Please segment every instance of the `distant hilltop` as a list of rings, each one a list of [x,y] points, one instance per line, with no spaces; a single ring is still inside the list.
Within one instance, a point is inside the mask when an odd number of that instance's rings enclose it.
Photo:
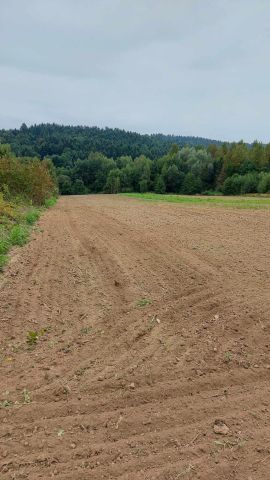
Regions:
[[[116,128],[105,128],[82,126],[68,126],[48,123],[35,125],[28,127],[24,124],[18,129],[0,130],[0,143],[6,143],[10,144],[13,152],[19,156],[36,156],[43,158],[46,156],[61,155],[66,152],[78,158],[86,158],[90,152],[98,151],[111,158],[116,158],[122,155],[129,155],[134,158],[142,154],[152,159],[158,158],[166,154],[172,144],[176,144],[181,147],[186,145],[196,147],[201,146],[206,147],[211,144],[221,145],[225,142],[201,137],[175,135],[153,134],[141,134]]]

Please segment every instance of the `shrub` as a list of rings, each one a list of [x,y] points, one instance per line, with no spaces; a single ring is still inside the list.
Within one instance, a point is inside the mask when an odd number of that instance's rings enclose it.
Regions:
[[[248,173],[242,177],[241,182],[241,193],[244,194],[251,193],[255,193],[257,192],[258,178],[258,174],[255,172],[250,172],[252,173]]]
[[[31,209],[25,214],[24,218],[26,223],[30,225],[32,225],[39,219],[41,211],[37,209]]]
[[[0,159],[0,185],[6,185],[11,196],[23,195],[26,199],[30,200],[35,204],[40,205],[44,204],[45,200],[50,197],[54,193],[56,193],[56,186],[55,181],[49,169],[48,162],[37,159],[33,159],[25,158],[21,159],[13,157],[4,157]]]
[[[260,179],[258,185],[258,192],[261,193],[270,193],[270,173],[263,173],[260,175]]]
[[[0,255],[6,254],[8,251],[10,247],[10,242],[7,236],[5,234],[5,236],[3,235],[4,238],[0,238]]]
[[[4,199],[3,193],[0,193],[0,220],[2,216],[10,219],[14,219],[16,216],[14,205],[13,205],[5,200]]]
[[[226,179],[223,185],[223,193],[226,195],[232,195],[252,193],[256,193],[258,189],[259,176],[257,172],[251,172],[244,175],[240,175],[236,174]]]
[[[26,243],[29,235],[29,231],[26,226],[21,224],[17,224],[12,227],[10,231],[10,235],[9,237],[11,245],[15,245],[22,246]]]
[[[45,200],[45,207],[48,208],[52,207],[53,206],[57,203],[57,199],[55,197],[51,197],[51,198]]]
[[[241,192],[241,185],[242,187],[241,176],[236,174],[232,176],[227,178],[224,183],[223,186],[223,191],[224,195],[239,195]]]
[[[76,179],[72,187],[72,194],[78,195],[82,195],[86,193],[87,191],[86,186],[85,188],[84,182],[80,179]]]

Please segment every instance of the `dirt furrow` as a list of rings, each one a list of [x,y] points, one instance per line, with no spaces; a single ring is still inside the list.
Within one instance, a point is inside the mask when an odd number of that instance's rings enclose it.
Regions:
[[[111,195],[62,197],[56,206],[43,216],[28,245],[16,251],[1,281],[0,290],[0,479],[68,479],[175,480],[183,478],[207,480],[213,477],[223,480],[268,480],[270,468],[269,393],[270,360],[269,319],[270,304],[269,277],[270,268],[269,213],[265,211],[251,211],[146,203]],[[229,428],[228,435],[217,435],[213,428],[216,419],[222,419]],[[38,337],[31,346],[28,341],[29,331],[35,331]]]

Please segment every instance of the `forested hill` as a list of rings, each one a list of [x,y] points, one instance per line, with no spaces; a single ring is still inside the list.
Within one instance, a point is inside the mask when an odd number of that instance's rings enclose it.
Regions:
[[[199,137],[166,135],[160,134],[144,135],[137,133],[118,129],[78,126],[65,126],[54,124],[41,124],[27,127],[24,123],[20,129],[4,130],[0,130],[0,143],[10,144],[13,152],[19,156],[38,156],[42,158],[55,155],[60,156],[64,156],[65,164],[71,164],[79,158],[82,159],[87,158],[90,152],[99,152],[109,157],[114,159],[123,155],[128,155],[134,158],[140,155],[144,155],[151,159],[156,159],[166,154],[172,144],[176,144],[180,146],[202,146],[206,147],[211,144],[221,145],[222,142]]]
[[[251,146],[241,141],[237,143],[223,143],[196,137],[189,137],[155,134],[157,135],[146,135],[110,128],[60,126],[55,124],[44,124],[27,127],[24,123],[19,130],[0,130],[0,145],[4,158],[9,151],[11,156],[15,153],[22,163],[28,162],[33,157],[41,157],[34,160],[49,166],[51,172],[58,183],[60,193],[67,194],[137,192],[155,191],[156,193],[207,194],[215,192],[227,194],[266,193],[270,192],[270,144],[264,145],[256,141]],[[0,193],[5,187],[4,181],[2,188],[0,182]]]

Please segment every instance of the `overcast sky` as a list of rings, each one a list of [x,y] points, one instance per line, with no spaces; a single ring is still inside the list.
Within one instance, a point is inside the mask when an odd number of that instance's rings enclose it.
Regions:
[[[270,141],[269,115],[270,103],[270,0],[0,0],[0,128],[18,127],[24,122],[28,125],[41,122],[50,122],[117,127],[144,133],[158,132],[201,136],[223,140]]]

